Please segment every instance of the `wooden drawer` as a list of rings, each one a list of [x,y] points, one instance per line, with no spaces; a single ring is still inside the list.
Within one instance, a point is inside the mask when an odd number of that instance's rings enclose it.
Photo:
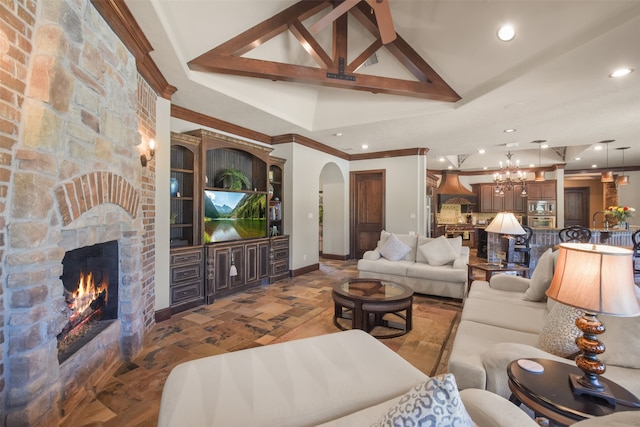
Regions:
[[[280,260],[273,263],[272,266],[273,272],[272,270],[272,275],[276,276],[282,274],[287,273],[288,275],[288,259],[284,259],[286,260]]]
[[[203,258],[203,254],[202,250],[193,251],[174,253],[171,254],[171,265],[193,263],[197,263],[201,262]]]
[[[272,239],[271,244],[273,250],[277,250],[285,248],[288,249],[289,245],[289,241],[288,238],[274,239],[276,238]]]
[[[171,288],[171,304],[178,304],[182,302],[191,300],[196,299],[202,296],[202,287],[200,281],[190,283],[179,286],[175,286]]]
[[[200,280],[202,276],[202,263],[198,263],[189,265],[177,266],[171,268],[171,278],[172,286],[179,285],[186,281],[193,280]]]
[[[286,249],[277,249],[273,251],[273,259],[276,260],[288,259],[289,255],[289,251],[288,248],[284,248]]]

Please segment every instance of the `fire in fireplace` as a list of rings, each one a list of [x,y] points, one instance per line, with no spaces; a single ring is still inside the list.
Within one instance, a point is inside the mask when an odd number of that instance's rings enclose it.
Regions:
[[[68,251],[63,260],[63,273],[61,277],[64,287],[64,295],[68,308],[68,322],[58,336],[58,358],[61,363],[78,350],[100,332],[117,317],[118,271],[118,241],[113,241]]]

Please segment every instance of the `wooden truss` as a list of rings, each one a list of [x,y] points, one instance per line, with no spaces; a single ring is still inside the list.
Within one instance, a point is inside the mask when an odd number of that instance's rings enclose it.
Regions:
[[[333,56],[329,55],[321,46],[302,22],[333,5],[332,1],[303,0],[228,41],[192,60],[187,64],[192,70],[319,85],[339,88],[452,102],[458,101],[461,97],[398,35],[396,39],[387,45],[382,44],[377,24],[366,2],[362,2],[348,11],[377,39],[352,61],[346,64],[348,43],[347,38],[347,13],[341,16],[333,23]],[[311,67],[241,57],[246,53],[285,31],[290,31],[320,67]],[[417,81],[367,75],[356,72],[372,55],[382,47],[386,48],[396,59],[414,75]]]

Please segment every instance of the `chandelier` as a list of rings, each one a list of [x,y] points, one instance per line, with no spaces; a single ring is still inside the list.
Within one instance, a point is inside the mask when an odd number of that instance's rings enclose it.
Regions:
[[[498,172],[494,174],[495,191],[496,195],[503,196],[506,190],[513,190],[516,185],[522,185],[522,189],[520,195],[522,197],[527,197],[526,180],[526,174],[519,169],[519,160],[514,164],[512,163],[511,158],[513,154],[510,151],[506,154],[507,160],[505,165],[502,161],[499,162],[500,168]]]

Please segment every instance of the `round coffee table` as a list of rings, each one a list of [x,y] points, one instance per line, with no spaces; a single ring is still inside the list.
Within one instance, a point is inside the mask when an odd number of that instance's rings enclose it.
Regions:
[[[614,397],[619,400],[629,402],[624,405],[619,403],[614,406],[609,405],[604,400],[587,396],[573,394],[569,379],[569,374],[583,375],[582,371],[574,365],[546,359],[537,359],[532,360],[541,364],[545,368],[542,373],[529,372],[518,365],[517,360],[510,363],[507,368],[508,378],[508,384],[512,394],[509,400],[517,404],[523,403],[536,413],[550,420],[550,425],[569,425],[581,420],[597,416],[602,416],[621,411],[638,410],[638,407],[628,405],[640,405],[640,401],[629,391],[604,377],[600,377],[600,381],[607,385]]]
[[[335,285],[332,294],[335,305],[333,322],[339,329],[344,330],[349,329],[340,324],[338,319],[351,319],[351,329],[361,329],[378,338],[391,338],[403,335],[410,331],[412,327],[412,314],[413,290],[403,285],[390,282],[371,279],[353,279],[347,282]],[[391,333],[377,334],[370,333],[377,325],[392,330]],[[390,321],[385,315],[389,315],[401,320],[398,322]],[[404,310],[405,314],[401,314]]]

